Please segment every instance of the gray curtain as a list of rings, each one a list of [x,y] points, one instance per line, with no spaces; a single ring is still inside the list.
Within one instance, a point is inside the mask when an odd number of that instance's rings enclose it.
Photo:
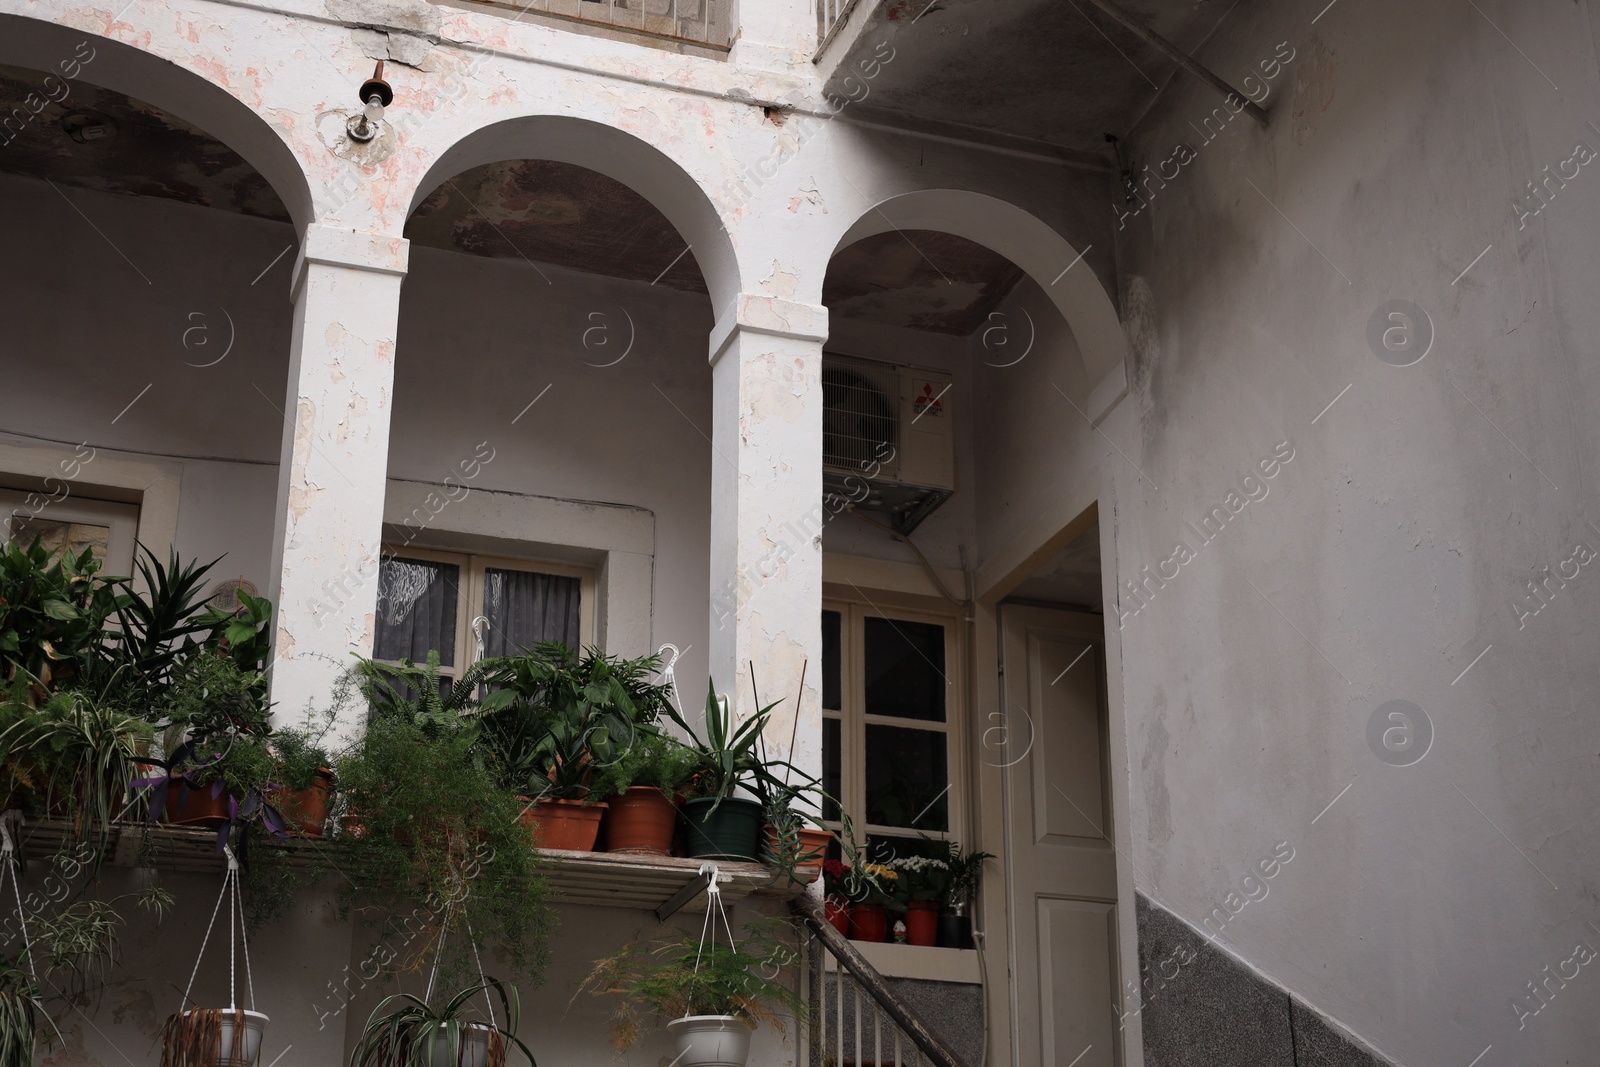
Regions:
[[[390,556],[381,559],[380,564],[374,658],[382,660],[409,658],[419,663],[424,662],[429,651],[438,649],[442,666],[454,666],[457,612],[460,594],[460,568],[452,564]]]
[[[558,641],[574,649],[580,648],[579,614],[581,583],[577,578],[523,571],[488,568],[485,575],[484,614],[491,624],[485,637],[485,655],[490,657],[513,654],[542,641]]]

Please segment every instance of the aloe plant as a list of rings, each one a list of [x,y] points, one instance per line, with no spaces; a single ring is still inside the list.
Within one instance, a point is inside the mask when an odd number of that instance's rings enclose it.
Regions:
[[[436,1067],[436,1046],[443,1042],[447,1063],[453,1066],[469,1062],[466,1057],[469,1030],[481,1027],[488,1035],[488,1063],[471,1067],[505,1067],[507,1047],[512,1045],[535,1067],[536,1063],[530,1049],[515,1035],[519,1017],[519,1002],[515,986],[508,991],[497,979],[481,975],[482,981],[455,994],[438,1009],[432,1008],[427,1001],[410,994],[393,994],[377,1004],[349,1058],[350,1067]],[[469,1017],[473,998],[492,989],[497,993],[503,1012],[491,1023]]]
[[[709,687],[703,718],[704,733],[698,732],[670,703],[665,711],[686,734],[698,757],[690,793],[695,796],[716,798],[712,812],[742,785],[764,799],[781,791],[794,792],[803,790],[804,786],[789,786],[789,781],[795,774],[814,783],[815,779],[786,761],[765,759],[758,753],[763,733],[777,702],[758,708],[744,723],[738,723],[730,701],[717,695],[713,682]],[[781,779],[774,771],[784,771]]]

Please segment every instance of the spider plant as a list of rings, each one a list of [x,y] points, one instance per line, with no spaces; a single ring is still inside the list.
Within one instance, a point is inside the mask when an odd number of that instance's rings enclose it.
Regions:
[[[455,994],[441,1008],[433,1009],[426,1000],[409,994],[393,994],[379,1003],[369,1018],[349,1060],[350,1067],[505,1067],[508,1046],[514,1046],[532,1064],[536,1063],[530,1050],[515,1034],[518,1025],[519,1003],[515,986],[508,991],[496,978],[481,976],[481,981]],[[503,1012],[491,1022],[470,1018],[473,998],[492,989],[497,993]],[[480,1035],[486,1039],[487,1058],[479,1060],[473,1038]]]
[[[32,1067],[34,1055],[38,1023],[41,1017],[54,1028],[32,978],[19,955],[0,958],[0,1067]]]
[[[121,709],[103,693],[98,696],[83,690],[55,691],[42,706],[16,719],[0,733],[0,750],[10,755],[24,752],[39,767],[48,806],[67,813],[76,839],[96,841],[98,857],[103,855],[112,823],[145,798],[137,790],[129,800],[130,788],[137,776],[135,761],[143,759],[154,738],[153,727],[146,721]]]

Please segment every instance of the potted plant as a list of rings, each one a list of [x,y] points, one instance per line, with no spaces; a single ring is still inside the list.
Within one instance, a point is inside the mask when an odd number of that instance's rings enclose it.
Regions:
[[[105,638],[105,621],[115,613],[118,579],[100,575],[101,564],[87,547],[76,555],[69,551],[56,558],[35,539],[27,548],[14,540],[0,547],[0,681],[24,684],[19,698],[32,706],[43,702],[54,687],[72,683],[99,654]]]
[[[243,1009],[201,1009],[197,1008],[176,1013],[168,1017],[162,1031],[163,1050],[160,1067],[254,1067],[259,1061],[265,1025],[270,1020],[264,1013]]]
[[[609,799],[603,826],[606,849],[611,852],[663,856],[670,854],[678,817],[675,800],[678,789],[693,775],[697,760],[696,753],[668,734],[641,732],[631,746],[597,774],[594,792]]]
[[[616,762],[646,733],[654,733],[654,722],[667,704],[666,689],[644,680],[659,664],[655,656],[631,660],[609,657],[593,647],[580,655],[560,643],[542,643],[521,655],[485,661],[488,693],[483,702],[486,732],[501,754],[509,784],[524,796],[527,820],[543,848],[592,851],[606,807],[593,783],[597,773]]]
[[[839,933],[847,937],[850,933],[850,923],[852,876],[852,868],[841,861],[832,859],[823,861],[822,868],[825,897],[824,915]]]
[[[951,879],[951,868],[944,859],[913,855],[896,857],[886,864],[897,873],[901,896],[904,900],[907,943],[923,947],[934,947],[937,941],[938,922]]]
[[[689,738],[696,755],[696,767],[683,808],[687,832],[687,851],[691,857],[755,862],[765,815],[760,800],[735,794],[741,791],[759,797],[761,788],[779,788],[784,784],[772,772],[787,765],[780,762],[769,763],[758,756],[757,747],[775,703],[759,708],[742,724],[736,723],[730,701],[717,695],[714,686],[709,687],[704,714],[704,738],[671,706],[666,711]]]
[[[850,937],[855,940],[874,942],[888,942],[892,925],[890,914],[905,911],[901,889],[899,872],[884,864],[867,862],[859,866],[850,912]]]
[[[945,860],[950,872],[943,897],[943,908],[939,919],[937,941],[939,947],[970,949],[974,947],[970,915],[966,914],[980,883],[983,861],[995,857],[986,851],[963,853],[958,842],[948,842]]]
[[[820,873],[835,834],[817,816],[798,810],[801,804],[816,808],[817,804],[806,797],[822,794],[812,783],[797,786],[786,784],[767,790],[763,801],[766,822],[764,833],[763,862],[783,872],[791,884],[810,885]]]
[[[69,817],[74,838],[105,845],[112,824],[140,800],[128,798],[139,773],[137,766],[154,740],[152,725],[103,696],[80,689],[52,691],[38,708],[26,708],[11,701],[10,722],[0,734],[0,745],[13,769],[13,786],[19,784],[19,772],[42,797],[45,811]]]
[[[641,1011],[664,1020],[678,1052],[672,1063],[681,1067],[743,1067],[747,1060],[751,1035],[757,1023],[766,1023],[783,1032],[782,1012],[803,1023],[808,1012],[801,994],[780,980],[780,961],[794,958],[782,935],[791,928],[778,919],[747,926],[743,945],[706,944],[684,931],[675,932],[646,947],[632,942],[610,957],[600,960],[575,994],[619,994],[624,998],[612,1020],[611,1043],[615,1051],[622,1054],[642,1037]]]
[[[483,940],[495,943],[517,975],[532,979],[542,970],[551,918],[547,902],[549,892],[532,836],[519,817],[523,806],[502,784],[492,748],[483,742],[479,721],[469,716],[384,713],[372,719],[363,734],[334,759],[343,815],[361,832],[342,834],[340,870],[345,873],[337,903],[341,919],[357,912],[409,944],[417,939],[399,925],[420,900],[459,901],[455,921],[468,923]],[[463,976],[459,970],[445,970],[447,982]],[[425,954],[431,939],[421,939],[417,950]]]
[[[508,991],[498,980],[482,975],[479,983],[459,991],[436,1010],[425,1000],[409,994],[394,994],[381,1001],[369,1018],[349,1058],[349,1067],[505,1067],[508,1047],[513,1046],[534,1065],[534,1056],[517,1036],[519,1004],[515,986]],[[492,989],[497,993],[503,1011],[489,1021],[471,1018],[473,998]]]
[[[273,804],[295,832],[302,836],[322,837],[328,815],[334,780],[333,759],[323,743],[336,721],[331,709],[319,716],[308,713],[303,726],[276,729],[271,736],[271,746],[276,762],[276,788],[271,798]]]
[[[214,650],[205,650],[175,662],[151,710],[162,727],[165,779],[155,781],[151,790],[152,814],[162,814],[170,824],[213,828],[228,825],[242,803],[259,809],[276,768],[265,740],[271,729],[264,677]]]

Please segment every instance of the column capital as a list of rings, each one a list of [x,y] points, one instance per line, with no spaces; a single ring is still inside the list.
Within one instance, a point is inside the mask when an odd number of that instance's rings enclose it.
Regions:
[[[710,363],[716,364],[737,334],[744,332],[821,343],[828,339],[829,313],[827,308],[760,294],[741,293],[721,314],[711,332],[710,349]]]
[[[307,263],[325,264],[384,274],[405,275],[408,269],[409,241],[403,237],[313,223],[305,229],[292,276],[291,293],[299,288]]]

